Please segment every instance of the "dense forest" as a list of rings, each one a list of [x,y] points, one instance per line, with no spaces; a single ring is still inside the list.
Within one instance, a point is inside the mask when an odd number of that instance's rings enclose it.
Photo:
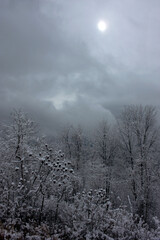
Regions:
[[[80,126],[69,125],[64,127],[57,137],[44,137],[37,124],[33,121],[22,110],[16,110],[11,114],[12,122],[7,125],[1,122],[0,129],[0,239],[25,239],[86,240],[160,240],[160,157],[159,153],[160,145],[159,122],[157,109],[152,106],[130,105],[124,107],[113,123],[106,119],[102,120],[92,132],[88,132]]]

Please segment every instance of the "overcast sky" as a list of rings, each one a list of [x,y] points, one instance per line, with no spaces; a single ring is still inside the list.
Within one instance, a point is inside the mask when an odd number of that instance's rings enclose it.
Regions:
[[[57,127],[70,122],[85,124],[90,124],[116,113],[124,104],[148,104],[159,105],[160,95],[160,0],[125,0],[0,0],[0,106],[1,116],[5,116],[14,108],[21,107],[32,113],[40,122],[45,124],[49,128]],[[98,30],[97,24],[100,19],[104,19],[108,24],[108,29],[103,33]]]

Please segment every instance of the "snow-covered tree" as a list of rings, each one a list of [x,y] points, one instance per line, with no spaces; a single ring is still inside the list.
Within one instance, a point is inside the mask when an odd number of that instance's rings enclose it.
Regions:
[[[156,124],[156,111],[155,107],[149,106],[136,106],[132,105],[130,106],[126,106],[122,112],[119,121],[119,128],[121,147],[122,158],[126,161],[124,162],[126,170],[128,168],[128,178],[130,182],[130,186],[133,196],[136,211],[147,221],[148,220],[149,212],[148,212],[151,207],[151,203],[150,199],[152,190],[152,181],[154,177],[155,172],[154,171],[157,164],[155,157],[158,135],[158,128]]]
[[[98,156],[97,157],[99,158],[101,165],[102,163],[105,170],[105,182],[106,196],[109,197],[110,197],[111,187],[111,183],[113,168],[115,163],[115,159],[118,149],[118,143],[117,138],[115,133],[117,132],[113,131],[113,127],[109,125],[109,124],[107,121],[103,121],[99,124],[99,128],[97,129],[95,141],[95,145]]]

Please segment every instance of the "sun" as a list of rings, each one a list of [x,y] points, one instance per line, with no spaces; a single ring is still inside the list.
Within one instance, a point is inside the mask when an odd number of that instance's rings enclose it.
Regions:
[[[99,31],[104,32],[107,30],[108,26],[108,25],[105,21],[101,20],[100,20],[97,25],[97,26],[99,30]]]

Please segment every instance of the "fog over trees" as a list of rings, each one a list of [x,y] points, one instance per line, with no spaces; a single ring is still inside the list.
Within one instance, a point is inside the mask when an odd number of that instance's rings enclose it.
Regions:
[[[160,0],[6,0],[0,0],[0,240],[160,240],[160,107]]]
[[[44,137],[37,124],[29,118],[27,114],[20,110],[16,110],[11,114],[12,122],[8,125],[1,122],[0,132],[0,239],[30,239],[93,240],[139,240],[156,240],[160,239],[160,166],[159,150],[160,146],[159,122],[156,108],[152,106],[130,105],[125,106],[113,124],[107,119],[100,120],[96,128],[89,134],[83,127],[70,125],[64,126],[58,136],[53,138]]]

